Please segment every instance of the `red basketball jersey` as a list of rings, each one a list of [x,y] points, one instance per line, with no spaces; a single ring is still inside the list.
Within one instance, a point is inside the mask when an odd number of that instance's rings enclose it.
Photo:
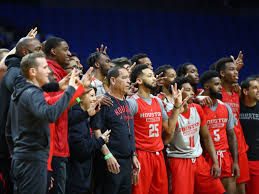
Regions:
[[[151,105],[150,106],[147,102],[137,95],[132,96],[136,101],[138,105],[138,111],[134,117],[134,122],[135,142],[136,148],[148,151],[159,151],[163,150],[164,146],[161,135],[162,133],[162,111],[160,105],[158,101],[155,97],[151,97],[152,101]]]
[[[207,121],[207,125],[209,129],[210,134],[213,140],[214,144],[216,150],[226,150],[229,148],[227,136],[226,129],[228,118],[228,112],[227,108],[225,104],[219,100],[217,100],[218,103],[217,108],[215,112],[211,110],[208,106],[204,106],[203,108],[205,115],[206,113]]]
[[[237,139],[238,147],[238,151],[239,153],[243,153],[247,151],[248,149],[248,147],[246,143],[241,125],[239,119],[240,106],[239,99],[239,94],[232,91],[232,95],[228,94],[224,89],[223,87],[222,90],[222,97],[223,95],[222,101],[226,103],[231,107],[233,114],[237,121],[237,124],[234,128]]]

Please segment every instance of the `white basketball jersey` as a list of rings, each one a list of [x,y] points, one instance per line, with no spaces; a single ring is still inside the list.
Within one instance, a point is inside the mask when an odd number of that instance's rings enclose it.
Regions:
[[[200,136],[199,132],[200,130],[201,120],[196,108],[194,107],[190,107],[190,117],[191,118],[187,119],[185,117],[180,114],[178,117],[178,125],[176,129],[175,130],[174,137],[168,146],[167,150],[167,156],[169,157],[182,158],[192,158],[199,157],[202,153],[202,148],[200,142]]]

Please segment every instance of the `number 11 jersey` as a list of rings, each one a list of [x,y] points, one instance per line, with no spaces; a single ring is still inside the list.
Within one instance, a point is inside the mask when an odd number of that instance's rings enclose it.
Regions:
[[[189,104],[189,111],[185,113],[179,114],[177,124],[175,131],[174,136],[167,149],[167,157],[182,158],[195,158],[199,157],[202,153],[202,149],[200,141],[200,127],[205,125],[206,123],[206,118],[201,107],[197,104],[192,103],[194,104]]]

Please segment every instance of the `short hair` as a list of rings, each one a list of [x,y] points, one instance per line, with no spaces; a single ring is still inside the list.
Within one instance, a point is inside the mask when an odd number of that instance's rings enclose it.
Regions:
[[[129,64],[131,67],[131,61],[129,60],[125,57],[119,57],[121,58],[116,58],[111,61],[113,63],[118,66],[122,66],[122,67],[127,64]]]
[[[175,83],[177,84],[177,89],[180,89],[181,91],[183,84],[188,83],[192,84],[191,83],[191,80],[187,77],[178,77],[176,78],[175,79],[175,80],[171,82],[171,83],[169,87],[169,91],[172,92],[171,90],[171,86],[176,84]]]
[[[175,69],[170,65],[166,65],[168,64],[160,66],[156,69],[155,74],[155,75],[159,75],[159,74],[163,73],[163,76],[167,70],[170,69]]]
[[[93,52],[95,53],[91,53],[88,58],[87,60],[87,64],[91,67],[94,67],[96,62],[98,61],[101,55],[109,56],[105,53],[103,52]]]
[[[51,49],[58,47],[61,43],[62,42],[66,41],[65,40],[61,38],[57,37],[53,37],[49,38],[48,40],[46,40],[44,48],[44,52],[48,57],[51,53]]]
[[[241,82],[241,90],[243,95],[243,90],[246,89],[247,91],[250,85],[250,81],[256,81],[256,77],[255,77],[249,76],[251,77],[248,77],[244,80]]]
[[[224,71],[225,69],[225,64],[230,62],[234,62],[233,61],[230,57],[226,57],[219,59],[215,64],[216,68],[216,72],[217,70],[220,74],[220,71]]]
[[[194,65],[192,63],[188,62],[185,63],[180,65],[177,70],[177,76],[180,76],[178,77],[186,75],[187,71],[187,66],[190,65]]]
[[[16,55],[17,53],[20,57],[22,55],[21,52],[22,50],[27,48],[29,46],[33,44],[34,42],[31,41],[36,40],[38,41],[38,39],[31,37],[24,37],[22,38],[17,42],[16,47]]]
[[[110,78],[112,77],[117,78],[119,75],[119,70],[122,69],[126,69],[120,66],[115,66],[113,67],[108,71],[107,78],[108,86],[110,86]]]
[[[21,73],[22,73],[24,77],[28,79],[29,77],[29,69],[32,68],[36,68],[37,70],[38,66],[38,65],[36,61],[37,58],[44,58],[47,56],[42,52],[36,52],[28,54],[22,58],[21,63],[20,70],[21,68]]]
[[[131,57],[131,63],[134,64],[132,63],[140,64],[139,58],[140,59],[148,57],[147,54],[143,53],[138,53],[140,54],[137,54]]]
[[[135,66],[132,71],[130,75],[130,79],[132,83],[135,83],[137,78],[139,78],[142,74],[143,76],[143,72],[142,70],[149,68],[146,64],[140,64],[136,66]]]
[[[216,63],[214,63],[209,66],[209,70],[215,70],[216,72]]]
[[[202,87],[204,87],[204,83],[205,84],[211,80],[211,79],[215,77],[219,77],[220,79],[220,76],[218,72],[214,70],[209,70],[205,72],[201,75],[200,79],[200,83]]]

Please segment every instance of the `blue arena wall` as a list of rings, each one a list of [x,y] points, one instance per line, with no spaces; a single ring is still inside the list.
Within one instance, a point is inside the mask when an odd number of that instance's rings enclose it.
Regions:
[[[75,8],[60,8],[38,7],[7,4],[1,4],[0,18],[13,25],[20,30],[29,31],[36,23],[40,31],[44,33],[46,37],[53,35],[64,38],[70,44],[70,50],[77,53],[80,57],[84,65],[89,54],[95,50],[101,43],[108,46],[108,54],[113,58],[124,56],[129,57],[137,53],[147,53],[150,57],[155,68],[164,64],[172,64],[176,69],[179,64],[186,62],[192,62],[198,67],[200,74],[219,58],[231,55],[237,56],[239,49],[243,51],[245,65],[239,78],[243,79],[249,75],[258,73],[259,46],[258,29],[259,31],[259,16],[228,16],[204,14],[197,14],[143,11],[94,10]]]

